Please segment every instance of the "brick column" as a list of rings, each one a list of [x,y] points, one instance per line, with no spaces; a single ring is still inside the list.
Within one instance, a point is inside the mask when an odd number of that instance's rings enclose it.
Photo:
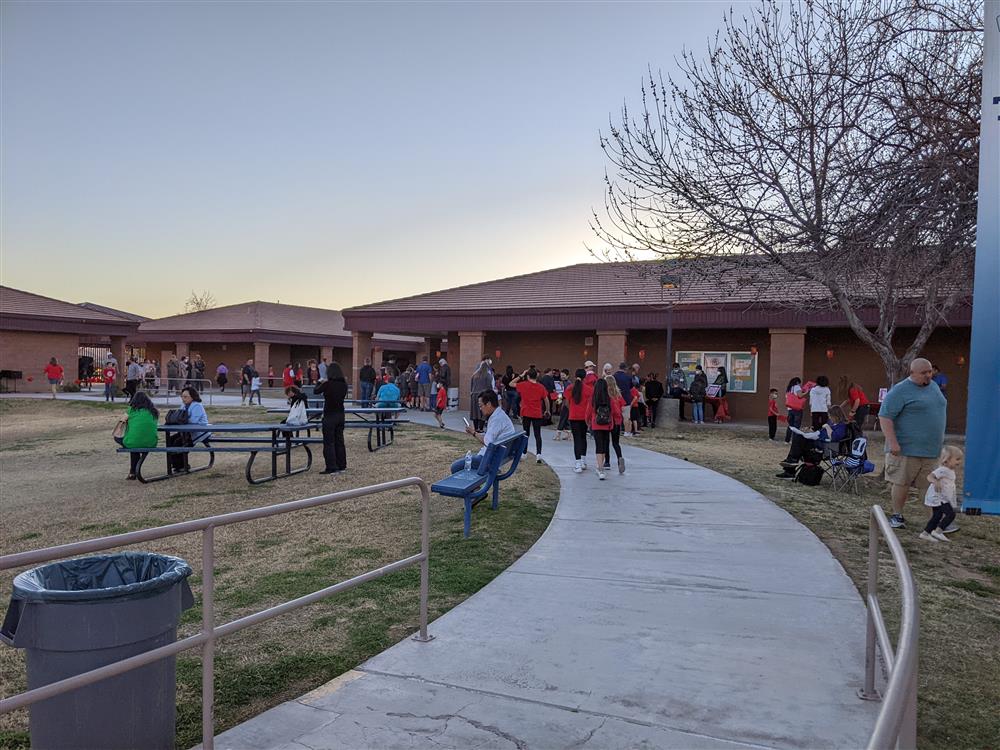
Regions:
[[[254,369],[261,375],[262,379],[266,377],[270,365],[269,358],[269,350],[270,344],[266,342],[254,342]]]
[[[122,336],[111,336],[110,350],[118,362],[118,377],[120,385],[124,386],[127,369],[126,344],[126,337]]]
[[[372,346],[372,333],[356,331],[352,333],[352,367],[351,380],[354,398],[360,398],[361,393],[359,375],[360,371],[364,365],[365,358],[371,358]]]
[[[782,394],[789,380],[794,377],[802,377],[804,368],[804,354],[806,329],[775,329],[769,329],[770,337],[770,387],[777,388]],[[763,384],[766,388],[769,384]]]
[[[458,357],[453,359],[449,357],[452,369],[453,387],[459,387],[459,410],[466,410],[471,407],[470,392],[470,382],[473,373],[481,361],[485,344],[485,334],[481,331],[459,331],[458,336],[460,352]]]
[[[178,342],[180,343],[175,343],[175,354],[178,360],[185,356],[189,356],[190,352],[190,347],[188,343],[182,343]]]
[[[597,359],[592,358],[597,366],[597,373],[601,374],[604,363],[611,363],[613,370],[617,370],[620,363],[626,361],[627,341],[627,331],[597,331]]]

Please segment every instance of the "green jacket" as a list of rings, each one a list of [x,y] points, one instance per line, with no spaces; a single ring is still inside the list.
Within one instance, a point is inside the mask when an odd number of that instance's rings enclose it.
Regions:
[[[123,443],[126,448],[145,448],[156,447],[158,439],[157,420],[148,410],[144,409],[129,408],[128,415],[127,429],[123,438]]]

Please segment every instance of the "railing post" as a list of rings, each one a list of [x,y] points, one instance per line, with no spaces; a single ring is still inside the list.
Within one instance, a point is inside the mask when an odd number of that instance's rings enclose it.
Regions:
[[[876,701],[881,700],[881,696],[875,687],[875,670],[877,657],[876,648],[876,629],[869,602],[877,600],[878,588],[878,573],[879,531],[876,517],[873,511],[869,513],[868,566],[868,572],[866,606],[866,644],[864,685],[858,692],[858,696],[864,700]]]
[[[421,494],[421,553],[423,557],[420,563],[420,606],[419,620],[420,626],[419,633],[413,639],[419,642],[428,642],[435,637],[427,634],[428,623],[429,571],[429,527],[430,523],[429,512],[430,493],[425,483],[421,482],[419,486]]]
[[[202,632],[206,639],[202,647],[202,696],[203,750],[213,750],[214,746],[214,526],[208,526],[203,530],[202,569]]]
[[[904,708],[896,743],[897,750],[916,750],[917,744],[917,709],[918,675],[917,659],[915,659],[912,674],[905,701]],[[918,654],[918,635],[914,636],[914,651]]]

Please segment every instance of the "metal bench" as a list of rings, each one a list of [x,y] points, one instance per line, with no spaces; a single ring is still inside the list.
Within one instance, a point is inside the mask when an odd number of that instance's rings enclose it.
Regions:
[[[517,469],[529,438],[522,432],[503,441],[489,445],[478,467],[468,471],[460,470],[432,485],[431,490],[444,496],[462,498],[464,502],[463,536],[468,539],[470,533],[472,508],[492,490],[493,494],[491,509],[496,510],[499,506],[499,489],[501,481],[513,475]]]

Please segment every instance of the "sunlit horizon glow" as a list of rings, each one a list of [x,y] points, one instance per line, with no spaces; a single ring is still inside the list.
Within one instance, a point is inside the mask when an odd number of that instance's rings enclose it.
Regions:
[[[626,101],[636,102],[647,66],[669,72],[684,43],[701,50],[729,3],[498,4],[42,3],[7,2],[2,5],[2,170],[0,283],[72,302],[88,301],[156,318],[178,313],[192,290],[212,292],[220,306],[258,299],[338,309],[597,259],[586,248],[600,245],[587,226],[592,208],[603,206],[604,159],[597,138]]]

